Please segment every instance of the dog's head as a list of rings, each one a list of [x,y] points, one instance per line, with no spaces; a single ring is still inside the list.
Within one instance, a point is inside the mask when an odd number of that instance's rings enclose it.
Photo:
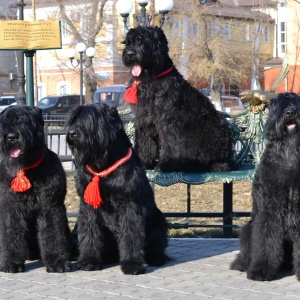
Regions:
[[[82,105],[77,107],[69,113],[66,123],[67,134],[66,139],[69,146],[74,156],[75,162],[78,167],[87,165],[88,164],[100,168],[108,162],[112,151],[116,145],[116,143],[118,134],[122,129],[125,134],[122,122],[115,107],[110,107],[105,104],[102,103],[98,104],[90,104]]]
[[[271,100],[269,107],[269,115],[266,124],[266,134],[268,139],[275,138],[285,138],[294,134],[300,135],[300,96],[294,93],[280,93],[277,98]]]
[[[168,52],[169,51],[167,38],[161,28],[149,26],[147,27],[140,27],[130,29],[127,34],[123,44],[125,44],[122,55],[123,62],[126,67],[130,68],[132,76],[137,80],[145,80],[154,78],[158,74],[171,67],[173,63],[170,58]]]
[[[41,109],[37,107],[19,106],[12,106],[7,108],[0,113],[0,147],[1,155],[11,161],[21,165],[28,164],[37,160],[45,150],[46,147],[44,134],[44,122]]]

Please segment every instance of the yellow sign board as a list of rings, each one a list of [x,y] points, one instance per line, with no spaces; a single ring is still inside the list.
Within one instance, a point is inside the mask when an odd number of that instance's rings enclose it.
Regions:
[[[60,27],[60,21],[57,20],[53,21],[34,21],[12,20],[6,20],[4,21],[0,21],[0,49],[15,50],[25,49],[26,50],[54,49],[62,48],[61,36]]]

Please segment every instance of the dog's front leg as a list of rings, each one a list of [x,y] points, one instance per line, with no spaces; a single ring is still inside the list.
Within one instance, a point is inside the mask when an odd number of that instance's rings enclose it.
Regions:
[[[247,271],[247,278],[258,281],[269,281],[275,278],[284,259],[284,250],[283,246],[284,238],[284,233],[282,228],[280,225],[280,221],[274,215],[266,213],[259,213],[255,218],[252,225],[251,248],[251,260],[250,265]]]
[[[82,199],[78,219],[77,221],[78,225],[79,253],[79,257],[77,263],[77,267],[81,270],[85,271],[89,271],[100,270],[103,264],[102,256],[104,245],[104,234],[101,228],[99,217],[96,210],[91,206],[87,204],[86,205]]]
[[[134,147],[137,152],[138,152],[139,156],[147,169],[154,169],[158,162],[159,154],[158,140],[158,136],[153,125],[146,128],[142,128],[136,127],[135,136],[136,134],[136,141]]]
[[[126,212],[122,218],[120,226],[120,230],[118,242],[120,257],[121,270],[125,274],[137,275],[145,273],[144,262],[145,234],[145,225],[140,213],[139,213],[127,207]]]
[[[5,272],[12,273],[23,272],[25,260],[28,256],[28,247],[27,249],[25,234],[26,236],[25,221],[21,216],[11,209],[10,213],[3,208],[2,207],[2,211],[6,217],[0,218],[0,238],[1,236],[0,245],[0,271]]]
[[[38,236],[41,254],[42,259],[45,265],[47,272],[69,272],[71,269],[70,257],[71,241],[71,234],[69,230],[68,223],[64,206],[55,206],[43,210],[40,214],[38,218]]]
[[[298,225],[298,230],[295,231],[298,232],[294,235],[293,240],[293,268],[296,276],[299,282],[300,280],[300,233],[299,235],[300,231],[299,227]]]

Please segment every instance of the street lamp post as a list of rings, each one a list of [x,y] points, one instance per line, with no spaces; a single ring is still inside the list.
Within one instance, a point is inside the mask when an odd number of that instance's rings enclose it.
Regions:
[[[25,83],[24,60],[24,51],[20,50],[16,51],[17,63],[17,76],[18,92],[16,97],[16,101],[18,105],[24,105],[26,104],[26,100],[25,87],[24,89]],[[16,6],[17,4],[17,14],[18,20],[24,20],[24,9],[25,3],[24,5],[24,0],[18,0]]]
[[[79,66],[80,70],[80,105],[83,105],[83,66],[87,67],[91,66],[92,62],[92,58],[94,57],[96,53],[96,49],[92,47],[86,48],[86,45],[83,43],[79,43],[76,45],[76,49],[70,49],[68,55],[69,58],[73,67],[76,68]],[[74,65],[73,61],[76,55],[76,51],[80,54],[79,55],[79,59],[77,59],[77,63],[75,64]],[[90,59],[88,63],[83,57],[84,52]]]
[[[124,25],[128,30],[127,23],[127,19],[130,13],[132,12],[133,8],[133,4],[132,0],[118,0],[116,4],[116,8],[119,13],[123,18]],[[150,1],[151,0],[136,0],[136,1],[139,5],[141,8],[141,16],[135,16],[135,18],[138,24],[144,27],[145,27],[149,26],[153,16],[149,15],[147,17],[146,11],[146,7]],[[160,27],[162,27],[164,23],[166,14],[172,9],[173,5],[173,0],[156,0],[155,2],[155,6],[156,8],[159,12],[161,16],[160,23]]]

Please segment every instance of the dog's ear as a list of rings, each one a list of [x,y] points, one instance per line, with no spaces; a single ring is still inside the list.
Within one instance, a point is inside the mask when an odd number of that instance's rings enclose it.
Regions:
[[[38,119],[40,123],[40,124],[44,125],[44,121],[42,113],[42,109],[36,106],[33,106],[32,108],[36,114]]]
[[[165,53],[164,54],[168,53],[169,50],[168,45],[168,41],[165,35],[163,30],[160,28],[156,26],[154,27],[153,28],[153,36],[156,40],[160,42],[159,45],[161,53]]]
[[[110,116],[114,121],[114,127],[118,130],[120,130],[123,126],[122,120],[121,119],[118,113],[118,111],[116,107],[112,106],[110,107],[108,107],[108,111]]]

